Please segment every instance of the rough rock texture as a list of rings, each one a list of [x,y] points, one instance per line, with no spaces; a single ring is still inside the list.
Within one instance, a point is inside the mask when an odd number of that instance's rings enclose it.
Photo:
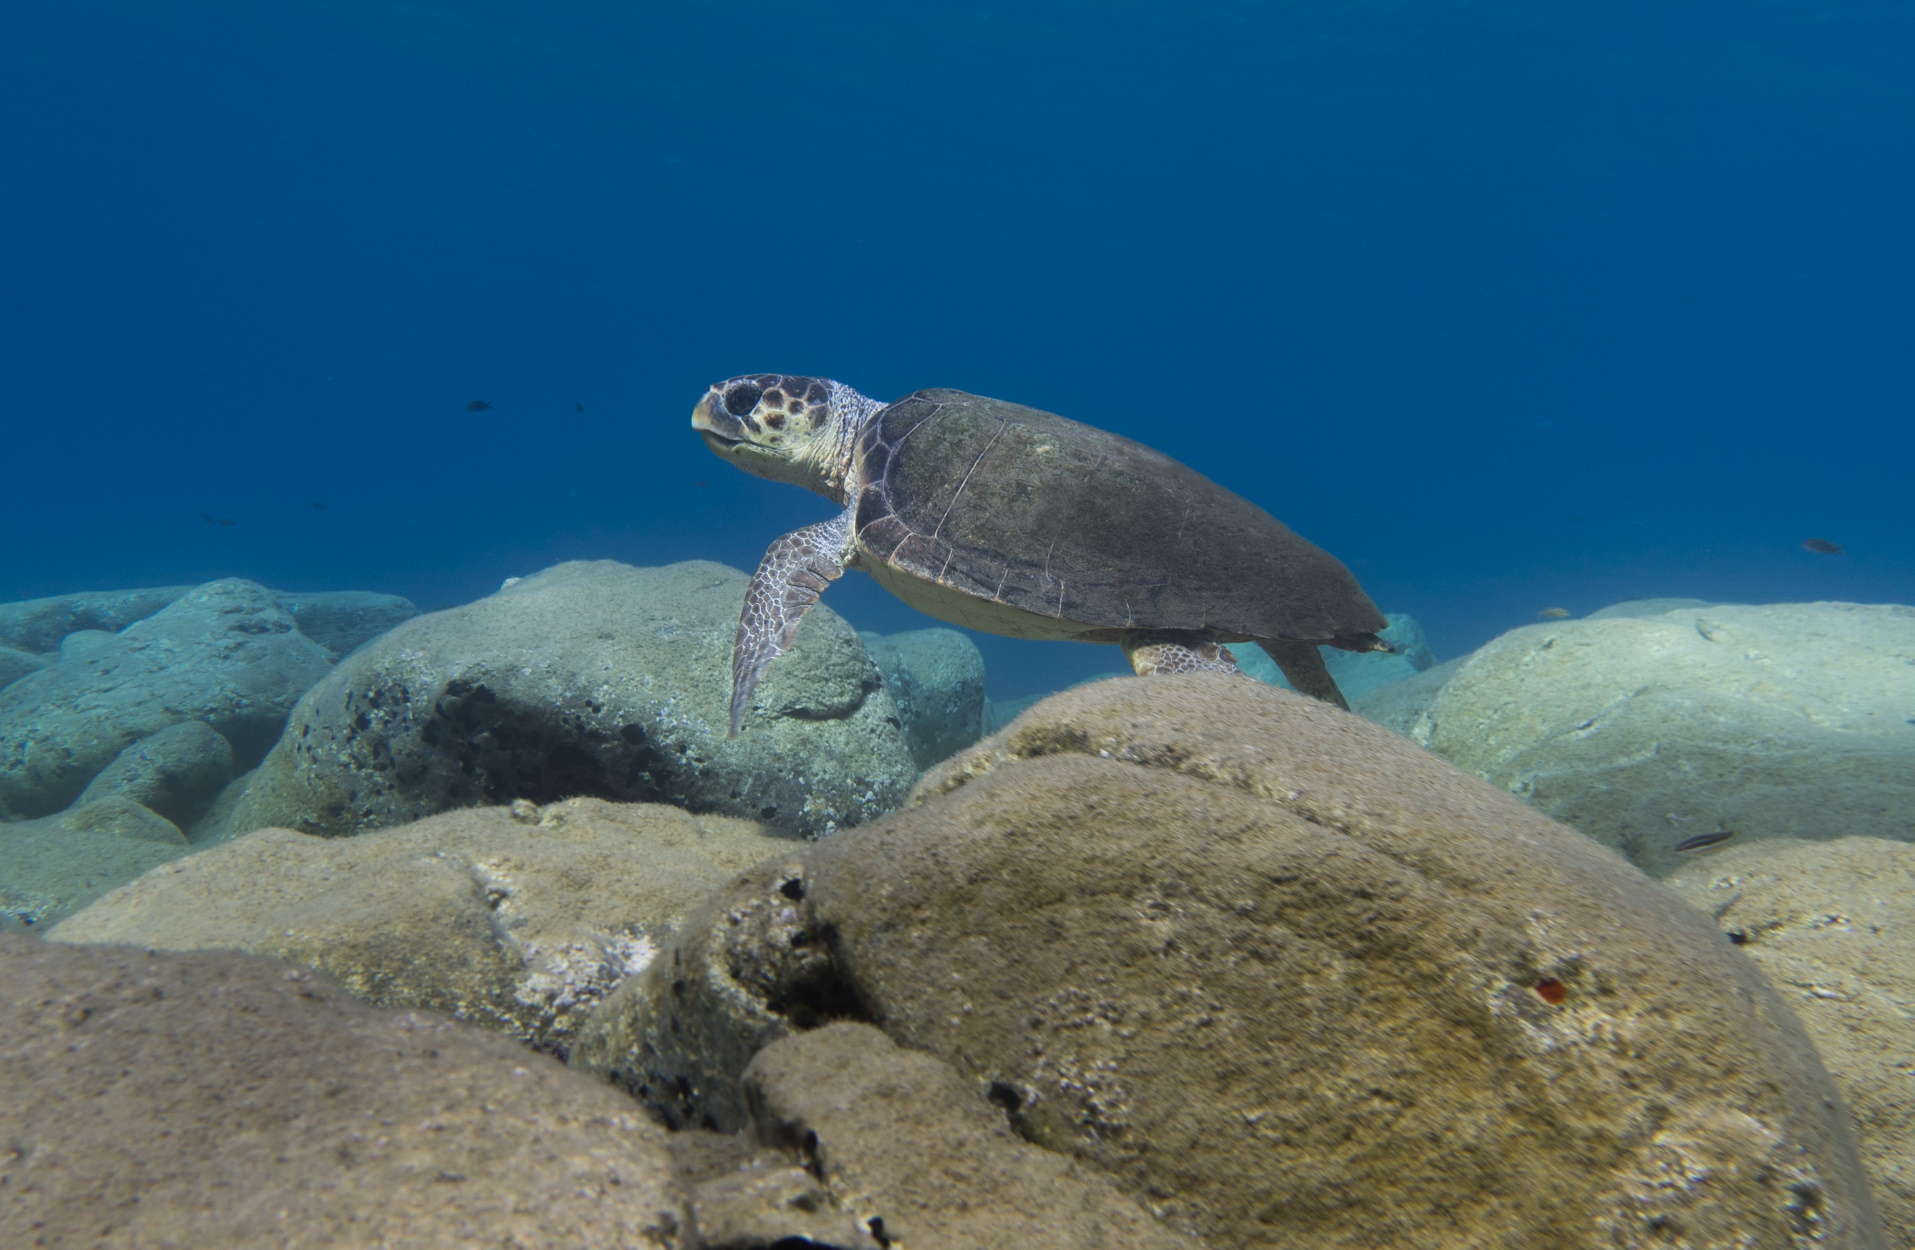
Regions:
[[[884,1033],[867,1025],[841,1022],[781,1041],[760,1052],[745,1072],[745,1091],[757,1137],[799,1151],[839,1204],[876,1234],[922,1250],[998,1250],[1002,1248],[1168,1250],[1195,1244],[1164,1227],[1093,1170],[1018,1139],[1004,1117],[967,1085],[949,1065],[929,1055],[899,1049]]]
[[[934,1053],[1003,1107],[1026,1139],[1093,1164],[1171,1223],[1219,1247],[1719,1247],[1880,1246],[1880,1230],[1838,1096],[1802,1029],[1753,964],[1699,915],[1605,849],[1359,718],[1254,682],[1199,675],[1101,682],[1053,699],[922,780],[908,808],[737,880],[696,915],[645,973],[607,1001],[589,1024],[573,1062],[612,1072],[680,1121],[732,1128],[744,1115],[720,1062],[823,1018],[865,1018],[905,1046]]]
[[[188,842],[176,825],[139,804],[120,797],[110,797],[48,817],[0,825],[0,932],[43,928],[80,909],[108,891],[158,865],[188,853]]]
[[[621,1096],[501,1039],[432,1016],[372,1011],[307,972],[232,952],[152,953],[122,947],[82,949],[0,936],[0,1220],[0,1245],[118,1247],[553,1246],[630,1249],[681,1245],[683,1197],[658,1131]]]
[[[1443,687],[1412,737],[1451,761],[1622,852],[1649,872],[1667,873],[1680,861],[1670,848],[1687,836],[1725,825],[1748,839],[1784,836],[1823,839],[1849,834],[1915,839],[1915,607],[1821,603],[1686,609],[1648,617],[1555,622],[1511,631],[1479,650]]]
[[[233,751],[226,739],[201,721],[181,721],[127,747],[89,783],[74,805],[79,807],[110,796],[131,799],[184,828],[201,816],[233,775]]]
[[[0,689],[0,803],[18,820],[64,809],[127,746],[181,721],[200,720],[227,739],[241,768],[258,761],[276,739],[292,705],[331,666],[328,652],[296,630],[293,619],[264,588],[243,579],[226,579],[195,588],[165,608],[115,634],[88,630],[68,633],[60,644],[60,662]]]
[[[47,666],[53,661],[47,657],[0,645],[0,689],[20,678]]]
[[[1849,1104],[1892,1247],[1915,1250],[1915,845],[1882,839],[1849,837],[1823,843],[1775,839],[1734,847],[1682,868],[1667,883],[1705,911],[1751,956],[1800,1016]]]
[[[532,805],[458,811],[392,830],[346,839],[326,839],[270,828],[172,864],[100,899],[49,932],[54,941],[132,944],[179,950],[226,946],[313,965],[374,1005],[427,1008],[505,1030],[537,1047],[563,1054],[584,1015],[618,982],[642,969],[675,926],[712,890],[744,868],[795,844],[747,822],[720,816],[695,817],[677,808],[576,798],[540,810]]]
[[[1319,648],[1327,667],[1346,699],[1352,702],[1376,689],[1406,680],[1433,666],[1436,662],[1420,624],[1412,617],[1398,612],[1387,614],[1389,624],[1379,635],[1396,650],[1390,653],[1344,651],[1329,647]],[[1242,670],[1269,684],[1288,689],[1290,684],[1277,666],[1258,646],[1247,644],[1232,647]]]
[[[741,736],[726,737],[732,645],[748,578],[727,566],[697,561],[648,570],[604,561],[560,564],[473,604],[408,621],[352,655],[301,700],[283,737],[230,808],[235,833],[276,824],[312,833],[345,834],[394,825],[449,809],[525,798],[540,803],[577,795],[659,802],[764,821],[814,837],[894,809],[916,774],[891,697],[852,629],[822,606],[806,617],[791,651],[768,670]]]
[[[976,742],[984,731],[985,701],[985,669],[982,654],[967,636],[953,629],[933,628],[884,636],[864,632],[860,637],[884,679],[896,705],[913,758],[920,769],[928,768]]]
[[[85,630],[115,633],[160,611],[193,589],[188,585],[92,592],[0,604],[0,645],[32,653],[54,652],[67,634]]]
[[[681,1184],[691,1192],[692,1232],[699,1244],[718,1250],[804,1250],[811,1246],[848,1250],[882,1250],[880,1245],[852,1215],[840,1209],[820,1179],[802,1166],[797,1155],[756,1143],[745,1135],[726,1135],[695,1129],[670,1133],[666,1139]]]

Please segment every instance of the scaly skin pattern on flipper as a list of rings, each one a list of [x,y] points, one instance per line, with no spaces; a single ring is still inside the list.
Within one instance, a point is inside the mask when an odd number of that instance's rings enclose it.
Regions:
[[[852,519],[848,511],[832,519],[798,529],[777,539],[764,554],[748,588],[735,642],[729,736],[738,736],[755,688],[768,665],[787,650],[805,613],[816,603],[824,590],[845,571]]]

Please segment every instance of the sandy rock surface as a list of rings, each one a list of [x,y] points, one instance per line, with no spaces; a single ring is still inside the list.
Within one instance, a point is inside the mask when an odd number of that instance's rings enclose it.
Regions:
[[[750,1118],[726,1062],[833,1017],[871,1020],[901,1045],[943,1058],[975,1093],[1006,1108],[1022,1137],[1096,1167],[1174,1226],[1217,1247],[1651,1247],[1677,1231],[1693,1247],[1880,1246],[1880,1227],[1837,1093],[1800,1026],[1752,963],[1697,913],[1602,847],[1357,717],[1241,679],[1200,676],[1105,681],[1053,698],[923,780],[907,809],[739,877],[686,924],[647,972],[618,991],[588,1025],[573,1063],[607,1073],[680,1122],[734,1129]]]
[[[1850,834],[1915,839],[1915,624],[1915,607],[1819,603],[1685,608],[1655,615],[1554,622],[1511,631],[1479,650],[1451,677],[1409,733],[1428,749],[1616,849],[1653,874],[1666,874],[1681,861],[1670,848],[1687,836],[1726,826],[1746,840],[1768,837],[1829,838]]]
[[[376,1012],[304,971],[233,952],[153,953],[122,947],[80,948],[0,935],[0,1167],[0,1245],[118,1247],[557,1246],[629,1250],[680,1245],[684,1199],[658,1128],[621,1096],[509,1041],[426,1014]]]
[[[838,1206],[874,1232],[920,1250],[994,1250],[1010,1246],[1049,1250],[1193,1250],[1196,1244],[1164,1227],[1098,1173],[1067,1157],[1029,1144],[1012,1132],[1003,1111],[980,1099],[949,1065],[926,1054],[899,1049],[883,1032],[868,1025],[841,1021],[779,1042],[758,1053],[745,1072],[745,1094],[758,1140],[787,1144],[821,1177]]]
[[[121,943],[175,950],[230,947],[316,967],[377,1006],[426,1008],[501,1029],[541,1049],[563,1054],[584,1017],[616,983],[641,969],[673,929],[712,889],[758,861],[796,844],[748,822],[661,806],[576,799],[547,806],[463,810],[352,839],[326,839],[282,829],[263,830],[178,862],[114,891],[50,930],[51,940],[76,943]]]
[[[1915,1250],[1915,845],[1873,838],[1844,837],[1826,843],[1773,839],[1730,848],[1680,869],[1667,884],[1708,914],[1759,964],[1802,1020],[1850,1106],[1892,1247]]]
[[[127,745],[190,719],[203,722],[227,740],[242,768],[266,754],[298,697],[327,671],[332,661],[324,648],[297,631],[292,618],[264,588],[239,578],[204,584],[117,634],[85,630],[64,636],[59,662],[0,689],[0,803],[17,819],[49,814],[67,806]]]
[[[726,737],[732,648],[747,577],[727,566],[697,561],[646,570],[602,560],[558,565],[475,603],[410,620],[352,655],[301,700],[282,739],[227,809],[228,824],[208,837],[274,825],[327,834],[354,834],[465,806],[588,795],[620,801],[662,802],[770,823],[811,836],[873,818],[897,805],[916,773],[892,699],[853,630],[823,606],[806,617],[791,651],[769,669],[743,734]]]

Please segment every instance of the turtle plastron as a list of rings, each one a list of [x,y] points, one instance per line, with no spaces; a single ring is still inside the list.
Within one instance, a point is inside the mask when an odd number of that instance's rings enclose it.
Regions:
[[[754,691],[765,669],[789,648],[802,618],[829,585],[844,573],[849,557],[854,512],[848,510],[829,520],[800,528],[779,538],[766,550],[748,588],[735,641],[729,736],[739,734]]]

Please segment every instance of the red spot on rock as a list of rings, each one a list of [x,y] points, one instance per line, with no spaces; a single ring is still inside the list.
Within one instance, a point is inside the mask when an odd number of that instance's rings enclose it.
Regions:
[[[1560,1005],[1567,998],[1567,987],[1558,980],[1550,978],[1538,981],[1534,987],[1536,993],[1548,1003],[1552,1005]]]

